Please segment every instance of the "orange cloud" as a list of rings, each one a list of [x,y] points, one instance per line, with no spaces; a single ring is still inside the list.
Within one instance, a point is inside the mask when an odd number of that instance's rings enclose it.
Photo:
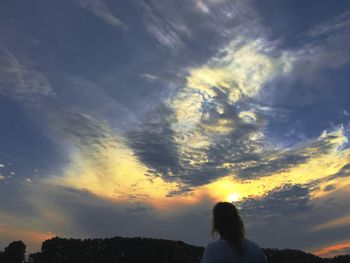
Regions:
[[[326,247],[321,248],[310,251],[316,255],[323,257],[332,257],[337,255],[342,254],[342,250],[349,249],[350,249],[350,241],[344,241],[346,242],[331,245]]]

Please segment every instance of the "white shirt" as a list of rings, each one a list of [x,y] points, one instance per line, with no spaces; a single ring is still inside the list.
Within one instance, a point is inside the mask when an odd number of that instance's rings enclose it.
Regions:
[[[202,256],[201,263],[267,263],[267,259],[264,253],[260,247],[252,241],[245,239],[242,242],[243,254],[241,255],[237,252],[235,248],[227,241],[222,239],[219,239],[208,244]]]

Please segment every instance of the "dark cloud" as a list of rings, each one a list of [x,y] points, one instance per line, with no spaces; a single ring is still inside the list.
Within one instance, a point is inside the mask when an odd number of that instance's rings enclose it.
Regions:
[[[262,121],[258,120],[258,124],[244,122],[239,116],[239,111],[233,106],[228,103],[227,95],[219,92],[215,100],[216,105],[210,105],[204,110],[203,114],[208,114],[208,116],[201,124],[198,128],[199,133],[207,133],[208,137],[213,135],[206,131],[208,125],[214,127],[221,121],[233,122],[228,128],[234,130],[227,135],[215,136],[215,142],[207,149],[192,149],[188,152],[180,152],[178,143],[180,135],[175,132],[171,125],[176,122],[173,111],[164,106],[160,107],[157,111],[151,112],[146,120],[140,124],[138,131],[130,131],[127,133],[128,143],[142,162],[149,167],[151,173],[161,177],[166,180],[177,180],[184,184],[181,190],[177,191],[179,194],[191,189],[192,187],[205,184],[228,173],[231,169],[220,167],[225,163],[238,164],[243,161],[250,161],[258,158],[258,155],[252,152],[261,144],[250,142],[249,137],[251,134],[258,131]],[[223,114],[218,114],[214,108],[219,104],[223,109]],[[208,157],[208,161],[203,163],[201,159],[204,153]],[[194,166],[191,162],[197,163]],[[175,194],[176,192],[171,193],[171,195]]]
[[[333,141],[338,135],[333,133],[329,133],[325,135],[325,136],[298,144],[290,148],[282,150],[270,151],[266,151],[259,156],[255,164],[250,167],[238,171],[238,175],[243,177],[251,178],[263,176],[270,175],[277,172],[287,171],[296,165],[304,163],[313,158],[331,153],[334,149],[337,143]]]
[[[243,216],[250,222],[256,222],[267,223],[272,217],[274,220],[279,219],[285,221],[304,213],[311,212],[311,206],[310,202],[311,198],[310,193],[308,188],[301,185],[293,185],[287,184],[279,189],[274,190],[261,199],[248,198],[243,200],[238,204],[241,209]]]
[[[138,236],[169,239],[176,239],[203,246],[210,239],[210,209],[212,204],[206,199],[196,206],[191,206],[178,209],[174,211],[166,211],[159,213],[152,208],[140,202],[131,200],[127,202],[115,202],[98,197],[86,191],[77,190],[72,188],[42,183],[37,181],[32,184],[22,184],[14,185],[5,192],[0,182],[2,197],[0,207],[2,224],[13,225],[21,229],[30,229],[31,231],[46,232],[50,231],[56,235],[67,237],[92,237],[123,236],[134,237]],[[19,191],[27,196],[24,201],[23,195],[18,195]],[[6,216],[10,216],[10,221],[6,221]],[[31,240],[24,240],[30,245]],[[7,240],[4,236],[2,240]]]
[[[26,184],[24,181],[20,182],[12,180],[8,181],[8,179],[6,182],[0,181],[0,197],[2,201],[0,203],[0,208],[1,214],[5,215],[11,215],[19,219],[24,218],[30,219],[34,219],[40,217],[40,212],[38,208],[29,200],[24,197],[30,196],[31,192],[30,189],[30,185]]]
[[[314,227],[344,216],[344,211],[348,210],[349,204],[342,202],[331,202],[332,198],[327,198],[315,202],[311,197],[311,191],[314,190],[310,185],[289,185],[287,184],[279,189],[273,190],[263,198],[249,198],[237,203],[247,228],[248,237],[263,241],[265,247],[290,248],[306,250],[304,249],[319,248],[325,244],[334,243],[329,240],[346,240],[349,234],[349,230],[347,226],[313,231]]]
[[[258,110],[254,112],[256,119],[248,122],[239,116],[242,111],[251,109],[251,102],[248,98],[244,99],[237,105],[230,104],[226,94],[217,90],[217,96],[213,97],[212,102],[208,102],[202,110],[203,117],[195,132],[206,136],[211,142],[208,148],[191,149],[187,151],[180,151],[179,136],[174,130],[172,124],[176,122],[173,111],[164,106],[153,112],[139,126],[138,131],[130,131],[127,135],[129,144],[139,158],[149,169],[150,174],[161,177],[168,181],[177,181],[182,183],[179,189],[170,193],[171,196],[188,192],[194,187],[206,184],[230,173],[234,173],[240,180],[248,180],[270,175],[277,172],[285,172],[300,164],[305,163],[312,158],[315,158],[332,153],[338,145],[337,139],[342,135],[336,132],[325,133],[318,138],[304,141],[289,148],[275,148],[267,147],[265,139],[252,140],[251,136],[263,131],[269,118]],[[221,122],[228,123],[224,128],[232,131],[224,133],[214,133],[210,131],[210,127],[220,127]],[[207,161],[202,161],[203,156],[207,157]],[[216,108],[221,109],[219,114]]]
[[[336,186],[331,184],[329,185],[327,185],[323,190],[327,192],[330,191],[334,190],[335,188],[336,190]]]
[[[149,209],[149,207],[148,206],[144,206],[142,205],[140,206],[128,208],[125,210],[129,213],[143,213],[148,211]]]
[[[65,177],[65,169],[82,168],[70,158],[78,157],[86,161],[101,182],[116,175],[108,169],[114,165],[108,150],[124,147],[129,154],[148,168],[148,178],[151,182],[156,177],[179,184],[178,189],[170,191],[165,199],[176,196],[191,195],[192,190],[227,175],[233,175],[242,182],[287,171],[314,158],[347,150],[339,147],[340,132],[321,132],[339,127],[348,120],[349,104],[349,20],[348,3],[317,3],[318,14],[314,16],[315,2],[305,4],[267,0],[263,6],[255,1],[190,1],[186,0],[112,1],[58,1],[52,5],[42,0],[20,6],[8,0],[0,10],[1,31],[0,42],[0,102],[2,126],[0,140],[1,155],[6,166],[2,171],[7,178],[0,180],[0,218],[2,222],[19,228],[53,232],[68,237],[125,235],[171,238],[203,245],[209,239],[211,202],[205,199],[193,206],[186,206],[162,213],[140,201],[151,197],[138,192],[143,185],[134,184],[128,193],[118,192],[129,202],[113,202],[96,196],[89,192],[40,182],[54,175]],[[348,201],[333,197],[316,204],[311,199],[310,191],[317,189],[331,193],[336,184],[329,184],[323,189],[317,188],[319,184],[333,179],[347,177],[350,173],[350,165],[345,165],[339,172],[306,185],[286,185],[269,193],[260,199],[248,198],[239,203],[251,234],[265,245],[298,248],[305,248],[348,238],[349,229],[340,228],[315,232],[309,231],[313,225],[333,220],[349,210]],[[245,96],[243,90],[234,90],[243,97],[237,102],[230,101],[228,91],[221,87],[209,87],[215,95],[206,96],[200,108],[200,120],[191,131],[182,133],[178,130],[175,110],[168,103],[177,93],[187,89],[186,82],[191,70],[207,66],[213,61],[224,67],[226,54],[231,51],[238,67],[244,64],[233,50],[222,49],[239,37],[243,38],[237,48],[258,44],[267,59],[281,67],[273,78],[259,84],[260,93],[253,98]],[[16,179],[6,176],[13,170],[6,165],[12,160],[17,160]],[[40,175],[24,181],[39,165]],[[285,60],[290,69],[286,74],[278,59]],[[236,89],[240,80],[238,75],[230,88]],[[251,112],[255,115],[242,118],[241,112]],[[258,56],[253,51],[246,63],[252,63],[250,58]],[[191,145],[197,138],[203,146]],[[26,116],[29,111],[36,116]],[[32,103],[39,98],[41,103]],[[129,30],[119,30],[120,26]]]
[[[146,120],[139,124],[138,130],[129,131],[126,135],[128,139],[128,143],[140,160],[142,162],[149,168],[151,173],[155,173],[156,175],[160,175],[166,179],[171,180],[171,176],[180,174],[181,168],[179,161],[177,148],[177,144],[175,141],[175,133],[171,128],[171,124],[174,120],[173,112],[169,108],[162,104],[156,111],[151,112]]]
[[[291,168],[298,164],[305,163],[310,156],[306,156],[294,154],[291,150],[290,154],[289,152],[285,153],[280,156],[276,154],[262,156],[256,160],[255,164],[250,167],[239,170],[238,173],[239,176],[244,179],[248,179],[271,175],[276,172],[282,172],[287,171]],[[276,158],[272,160],[263,160],[273,156]]]
[[[57,133],[65,139],[69,139],[78,148],[82,150],[86,150],[95,148],[96,151],[101,150],[106,147],[113,147],[115,138],[111,138],[111,131],[106,122],[101,121],[98,117],[89,115],[89,114],[76,110],[66,110],[54,113],[51,117],[52,117],[53,121],[56,121],[52,127],[53,131]]]

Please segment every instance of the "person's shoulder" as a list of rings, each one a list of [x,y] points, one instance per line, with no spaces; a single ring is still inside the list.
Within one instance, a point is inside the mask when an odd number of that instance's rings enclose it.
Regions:
[[[267,258],[262,248],[256,243],[248,239],[244,239],[243,241],[243,245],[247,252],[257,260],[256,262],[267,263]]]
[[[227,245],[226,243],[227,241],[221,239],[217,239],[219,240],[211,241],[211,242],[207,244],[206,249],[207,252],[212,253],[221,253],[226,249]]]
[[[260,250],[261,248],[258,244],[249,239],[244,239],[243,242],[243,246],[249,247],[251,248],[258,249]]]
[[[227,256],[228,247],[226,243],[227,241],[220,239],[208,243],[204,251],[201,262],[203,263],[211,262],[209,263],[218,262],[226,262],[225,260],[226,254]]]
[[[223,244],[224,240],[220,239],[212,241],[207,244],[207,248],[212,249],[210,248],[215,248],[223,246]]]

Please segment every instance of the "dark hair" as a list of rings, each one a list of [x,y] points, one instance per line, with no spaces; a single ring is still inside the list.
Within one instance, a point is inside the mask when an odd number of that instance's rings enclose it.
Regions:
[[[241,253],[243,253],[242,242],[244,238],[244,225],[242,220],[236,207],[232,203],[226,202],[218,202],[213,208],[212,215],[213,213],[212,232],[212,236],[214,237],[216,233],[219,233],[221,238],[228,241],[233,244],[236,249]]]

